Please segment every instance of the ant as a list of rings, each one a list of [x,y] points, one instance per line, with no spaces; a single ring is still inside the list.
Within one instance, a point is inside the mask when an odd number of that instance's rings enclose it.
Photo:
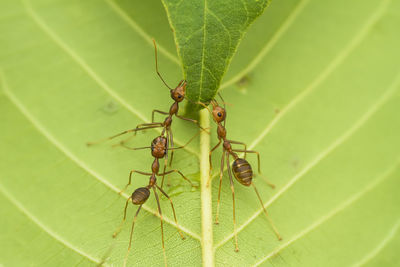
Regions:
[[[143,204],[146,202],[150,195],[150,189],[152,189],[157,203],[161,226],[162,247],[164,256],[165,266],[167,265],[166,260],[166,256],[164,242],[163,222],[163,218],[159,199],[157,191],[158,190],[166,197],[167,197],[170,202],[175,222],[178,228],[178,232],[183,240],[185,239],[178,225],[175,211],[173,203],[171,199],[165,191],[161,187],[157,185],[157,176],[163,175],[164,176],[174,172],[177,172],[193,186],[193,184],[178,170],[171,170],[167,172],[159,173],[159,159],[164,157],[168,154],[168,150],[179,149],[185,147],[167,148],[168,138],[162,135],[153,139],[150,147],[129,148],[135,150],[140,149],[151,148],[151,152],[154,159],[151,168],[153,172],[149,173],[135,170],[130,171],[129,179],[128,183],[120,193],[120,194],[127,189],[127,187],[131,184],[132,174],[137,173],[144,175],[150,175],[149,184],[145,187],[138,187],[127,200],[124,209],[124,216],[122,222],[113,235],[113,239],[119,234],[126,219],[127,208],[130,200],[135,205],[139,205],[137,210],[133,219],[130,235],[130,239],[127,253],[125,257],[125,265],[131,248],[133,233],[135,222]],[[187,144],[194,138],[193,137]]]
[[[230,181],[230,185],[232,193],[233,207],[233,218],[235,242],[235,251],[239,252],[236,226],[235,205],[235,197],[234,186],[232,176],[232,172],[237,181],[241,184],[248,187],[252,185],[259,200],[264,212],[276,235],[279,241],[282,239],[280,235],[269,216],[263,204],[263,202],[257,189],[252,180],[253,178],[253,171],[251,166],[246,159],[246,153],[254,153],[257,155],[258,163],[258,171],[261,175],[260,166],[260,156],[257,151],[249,150],[248,151],[245,143],[229,140],[226,137],[226,131],[225,127],[226,123],[226,114],[225,103],[221,95],[219,95],[224,105],[222,108],[214,98],[211,102],[213,107],[212,111],[203,103],[199,102],[199,104],[208,109],[217,125],[217,133],[219,141],[209,152],[210,170],[210,174],[212,169],[212,164],[211,155],[219,146],[223,141],[223,149],[221,161],[220,175],[216,216],[215,223],[219,224],[218,216],[219,216],[220,199],[222,180],[225,164],[225,156],[226,158],[226,165],[228,172]],[[244,149],[233,149],[232,144],[244,145]],[[240,158],[235,152],[244,152],[244,158]],[[234,158],[231,171],[229,156]],[[276,187],[272,184],[267,182],[272,188]],[[206,185],[209,186],[211,175]]]
[[[194,123],[202,130],[205,131],[199,124],[197,120],[192,119],[181,116],[177,114],[179,110],[179,103],[183,101],[185,97],[187,84],[186,80],[181,80],[175,89],[171,88],[165,81],[161,75],[158,69],[157,48],[155,40],[153,38],[153,42],[155,50],[155,60],[156,72],[162,81],[170,90],[170,95],[174,102],[170,107],[169,112],[165,112],[160,110],[154,109],[152,112],[152,119],[151,123],[147,123],[139,124],[133,129],[127,130],[113,136],[93,142],[88,142],[87,145],[92,145],[115,138],[128,133],[134,132],[135,136],[138,131],[156,128],[162,127],[163,129],[161,135],[167,133],[169,145],[174,146],[173,140],[173,136],[171,127],[172,121],[172,117],[175,115],[177,118]],[[163,122],[154,122],[154,113],[164,114],[162,115],[168,115]],[[171,166],[173,158],[173,151],[172,149],[170,159],[169,166]],[[121,141],[120,144],[123,145],[125,141]],[[164,172],[166,167],[164,166]]]
[[[154,159],[152,166],[152,170],[155,174],[159,175],[163,175],[162,177],[161,188],[163,187],[164,179],[165,175],[176,172],[180,174],[184,179],[190,183],[192,187],[194,186],[191,181],[187,178],[178,170],[174,169],[167,172],[165,170],[166,163],[168,160],[168,150],[174,151],[175,150],[181,149],[188,145],[200,132],[199,132],[191,138],[187,143],[182,146],[178,147],[169,147],[168,142],[168,132],[166,137],[161,135],[153,139],[150,146],[134,148],[126,146],[125,144],[120,144],[124,147],[131,150],[151,149],[151,152]],[[129,181],[125,188],[119,193],[121,194],[131,183],[131,178],[133,173],[137,173],[145,175],[152,175],[149,173],[145,173],[135,170],[131,170],[129,177]],[[159,159],[164,157],[164,170],[162,174],[159,174]]]

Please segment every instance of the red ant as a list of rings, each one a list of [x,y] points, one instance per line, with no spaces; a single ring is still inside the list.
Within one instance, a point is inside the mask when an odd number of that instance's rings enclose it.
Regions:
[[[200,128],[205,131],[199,124],[197,120],[192,119],[188,118],[178,115],[179,107],[179,103],[183,101],[185,97],[187,84],[186,80],[181,80],[175,89],[171,88],[165,81],[161,75],[158,70],[157,49],[155,40],[153,40],[154,45],[155,49],[155,59],[156,71],[158,75],[162,81],[170,90],[170,95],[174,102],[171,106],[168,113],[166,112],[155,109],[152,112],[152,122],[148,123],[138,124],[135,128],[128,130],[122,132],[107,138],[102,139],[94,142],[88,142],[87,145],[93,145],[105,141],[107,141],[125,134],[133,132],[136,134],[138,131],[156,128],[162,127],[163,129],[161,135],[167,134],[168,142],[171,146],[174,146],[173,140],[173,136],[171,127],[172,121],[172,117],[175,115],[177,118],[194,123]],[[163,122],[154,122],[154,113],[159,113],[164,115],[168,115]],[[173,151],[171,151],[170,164],[169,162],[170,167],[173,159]],[[120,144],[124,144],[123,140]]]
[[[154,159],[151,168],[153,172],[150,173],[134,170],[130,172],[128,184],[125,187],[120,193],[121,194],[131,184],[132,174],[137,173],[143,175],[150,175],[149,184],[145,187],[137,188],[127,200],[125,206],[123,219],[120,225],[113,235],[114,239],[119,234],[126,219],[127,208],[130,200],[135,205],[139,205],[138,209],[134,217],[132,224],[128,249],[125,259],[125,264],[131,248],[134,225],[141,208],[144,203],[146,202],[150,195],[150,189],[152,189],[154,193],[157,204],[160,217],[161,227],[162,245],[165,263],[167,266],[166,259],[163,226],[163,218],[159,199],[157,191],[158,190],[166,197],[169,199],[173,213],[174,219],[180,235],[184,240],[184,237],[178,225],[175,211],[172,200],[165,191],[161,187],[157,185],[157,175],[162,175],[164,176],[172,173],[177,172],[187,181],[193,186],[193,184],[178,170],[172,170],[159,174],[159,159],[164,157],[168,154],[168,150],[173,150],[185,147],[168,148],[167,145],[168,141],[166,137],[161,135],[155,138],[152,142],[150,147],[130,148],[135,150],[142,149],[151,148],[151,152]],[[193,137],[187,144],[194,138]]]
[[[245,143],[229,140],[226,137],[226,131],[225,127],[226,121],[226,114],[225,103],[220,94],[219,95],[225,107],[220,107],[218,103],[214,98],[211,103],[213,107],[212,111],[203,103],[199,102],[201,105],[208,109],[217,125],[217,133],[219,141],[211,150],[209,153],[210,169],[210,174],[212,167],[211,158],[212,152],[223,142],[223,149],[221,161],[220,176],[218,195],[216,218],[215,223],[219,224],[218,218],[219,214],[221,186],[225,163],[225,156],[226,158],[226,165],[228,172],[232,194],[233,206],[233,218],[235,242],[235,251],[239,251],[237,237],[235,207],[235,197],[234,186],[232,176],[232,171],[237,181],[244,186],[248,186],[252,185],[259,200],[264,212],[272,227],[278,239],[282,239],[278,231],[269,217],[259,193],[256,187],[252,181],[253,177],[253,173],[250,163],[245,159],[246,153],[253,153],[257,154],[258,164],[258,172],[261,173],[260,168],[260,156],[257,151],[249,150],[248,151]],[[244,145],[244,149],[233,149],[232,144]],[[245,156],[244,158],[240,158],[235,152],[244,152]],[[231,171],[229,156],[234,158]],[[267,183],[273,188],[275,188],[273,184]],[[211,175],[208,184],[208,186],[211,179]]]

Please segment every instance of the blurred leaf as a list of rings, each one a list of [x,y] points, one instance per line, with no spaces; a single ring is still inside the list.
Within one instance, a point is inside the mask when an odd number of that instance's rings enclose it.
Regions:
[[[268,0],[222,0],[216,1],[198,0],[192,1],[170,0],[162,0],[167,11],[170,23],[174,33],[178,51],[183,64],[184,76],[188,82],[187,93],[188,97],[193,101],[209,102],[213,98],[219,88],[221,80],[226,71],[239,43],[248,27],[256,18],[262,14],[269,2]]]
[[[400,36],[400,1],[343,1],[290,0],[273,2],[266,12],[249,29],[222,84],[224,99],[229,103],[227,125],[229,139],[242,141],[261,153],[263,175],[257,176],[255,181],[272,219],[283,236],[283,241],[277,241],[252,190],[235,183],[236,208],[240,252],[234,253],[231,193],[227,175],[222,181],[220,224],[214,227],[215,266],[349,266],[398,266],[400,261],[400,196],[397,191],[400,185],[399,157],[400,153]],[[160,70],[169,83],[181,80],[181,71],[164,9],[160,2],[123,0],[115,2],[48,0],[24,1],[2,0],[0,11],[0,130],[0,194],[1,236],[0,264],[6,266],[92,266],[110,254],[107,265],[122,266],[129,240],[130,223],[136,209],[130,204],[127,223],[118,239],[114,241],[110,236],[121,221],[126,198],[116,194],[126,183],[130,169],[149,171],[152,160],[147,151],[130,151],[107,144],[86,148],[85,142],[110,135],[150,120],[152,109],[168,110],[171,102],[168,92],[155,73],[151,36],[160,44]],[[178,176],[173,176],[167,192],[173,197],[179,223],[184,229],[185,241],[177,234],[168,200],[162,199],[168,266],[200,266],[202,261],[201,195]],[[128,266],[163,266],[159,219],[155,216],[156,204],[152,196],[139,216],[135,227],[133,247],[128,260]],[[199,178],[198,145],[196,140],[186,150],[175,153],[173,166],[197,183]],[[174,137],[182,144],[198,131],[189,123],[174,120]],[[157,135],[157,131],[149,131],[130,140],[131,146],[145,146]],[[136,176],[130,190],[147,184],[148,177]],[[214,217],[219,181],[215,179],[212,186]],[[265,184],[264,177],[277,185],[274,191]],[[213,154],[214,166],[219,166],[220,152]],[[211,130],[212,146],[216,144],[215,128]],[[250,161],[256,169],[256,159],[249,155]]]

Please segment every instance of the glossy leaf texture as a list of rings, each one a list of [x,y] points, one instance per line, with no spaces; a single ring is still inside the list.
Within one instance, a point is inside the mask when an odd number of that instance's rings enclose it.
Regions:
[[[279,242],[270,228],[253,191],[234,181],[239,251],[234,253],[232,214],[232,196],[227,173],[223,176],[219,225],[213,225],[212,256],[217,266],[398,266],[400,243],[400,165],[400,36],[400,1],[344,1],[290,0],[273,2],[249,29],[242,41],[221,86],[228,112],[226,127],[229,139],[245,142],[249,148],[260,152],[263,175],[257,175],[255,182],[271,218],[284,238]],[[130,169],[149,171],[152,159],[148,150],[133,151],[111,146],[120,140],[88,148],[86,142],[111,135],[151,120],[151,110],[156,109],[167,111],[172,102],[168,91],[156,75],[151,37],[159,44],[159,69],[170,85],[182,79],[180,62],[163,4],[157,1],[87,1],[45,0],[25,1],[3,0],[0,5],[0,203],[0,266],[95,266],[105,258],[107,266],[122,266],[128,245],[130,227],[136,208],[129,205],[127,222],[117,240],[110,237],[121,221],[126,198],[134,189],[148,184],[148,176],[134,176],[133,184],[122,197],[117,193],[126,184]],[[175,174],[166,190],[174,202],[178,220],[186,239],[180,240],[167,198],[161,198],[164,221],[166,255],[169,266],[202,266],[202,261],[201,200],[199,190],[193,188]],[[152,194],[139,216],[135,227],[133,247],[128,258],[128,266],[164,266],[156,201]],[[199,183],[199,144],[197,138],[188,148],[175,152],[173,165],[195,183]],[[194,125],[174,118],[173,129],[177,144],[183,144],[199,131]],[[221,150],[213,155],[212,210],[204,211],[215,217]],[[146,146],[160,132],[149,130],[129,140],[130,146]],[[256,171],[257,162],[254,155],[248,154],[248,160]],[[215,126],[212,122],[211,147],[216,144]],[[268,188],[264,178],[274,183],[276,188]]]
[[[188,1],[174,0],[163,0],[168,16],[171,27],[174,33],[178,54],[182,61],[184,76],[188,82],[187,93],[189,99],[195,102],[199,101],[207,103],[215,96],[224,75],[238,46],[246,31],[256,18],[262,14],[264,10],[268,5],[270,1],[266,0],[219,0],[215,1],[203,0]]]

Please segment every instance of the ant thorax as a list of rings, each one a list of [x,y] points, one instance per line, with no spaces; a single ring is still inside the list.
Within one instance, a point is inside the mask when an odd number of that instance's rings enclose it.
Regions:
[[[176,114],[178,112],[179,108],[178,102],[176,102],[172,104],[170,108],[169,113],[171,115]]]
[[[217,131],[217,135],[224,140],[225,140],[226,136],[226,131],[225,127],[220,124],[218,124]]]
[[[165,156],[167,149],[166,150],[167,145],[167,141],[166,137],[162,136],[159,136],[153,140],[151,144],[151,150],[153,157],[158,158],[162,158]]]

